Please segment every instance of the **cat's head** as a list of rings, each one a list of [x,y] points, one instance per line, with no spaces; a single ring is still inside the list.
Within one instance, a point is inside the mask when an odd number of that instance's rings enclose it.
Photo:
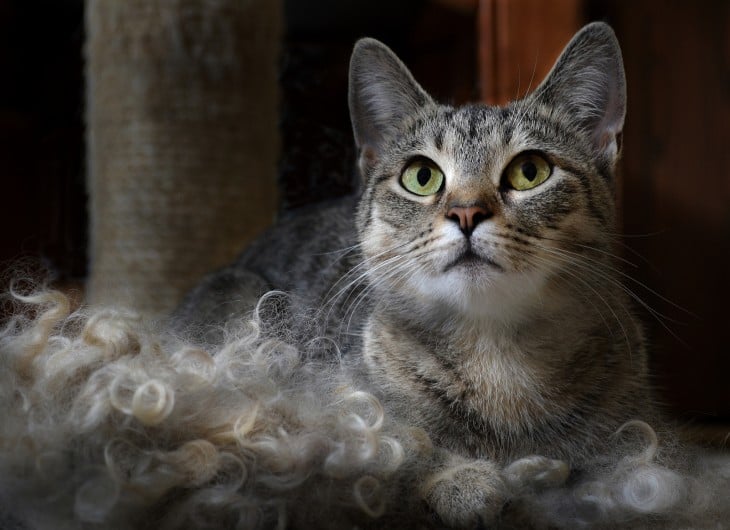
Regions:
[[[525,308],[552,282],[583,282],[592,260],[604,260],[614,222],[613,182],[625,112],[625,82],[620,49],[612,30],[606,24],[592,23],[581,30],[568,45],[544,82],[530,95],[501,108],[477,104],[456,108],[435,103],[416,81],[400,60],[384,45],[370,38],[357,42],[351,59],[349,103],[364,190],[358,213],[358,229],[372,284],[383,293],[397,293],[397,299],[441,302],[469,311],[505,316]]]

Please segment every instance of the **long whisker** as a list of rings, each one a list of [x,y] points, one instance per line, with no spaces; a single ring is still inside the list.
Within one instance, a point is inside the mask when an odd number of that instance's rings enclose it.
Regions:
[[[342,312],[341,322],[339,327],[342,328],[342,323],[347,319],[346,333],[349,334],[352,319],[358,307],[363,301],[367,299],[370,293],[386,281],[399,274],[400,272],[409,270],[410,263],[410,259],[404,256],[399,256],[400,262],[382,272],[374,271],[377,274],[368,274],[368,281],[362,291],[356,295],[354,299],[349,303],[350,297],[349,295],[342,304],[346,306]]]
[[[363,269],[369,267],[372,262],[389,253],[393,252],[416,242],[412,241],[408,241],[400,244],[394,245],[372,256],[364,258],[357,264],[340,277],[329,289],[323,298],[328,299],[331,292],[339,286],[343,282],[348,282],[348,286],[351,286],[349,279]],[[340,289],[334,298],[338,296],[348,288],[347,285],[344,289]],[[324,303],[329,303],[329,300]]]
[[[540,240],[545,240],[568,244],[577,247],[596,252],[621,262],[633,268],[638,268],[638,265],[621,256],[606,250],[590,245],[580,243],[573,241],[550,237],[541,235],[537,236],[528,236]]]
[[[348,297],[342,302],[346,304],[352,294],[352,290],[367,279],[371,275],[380,269],[387,267],[404,259],[406,259],[405,255],[400,254],[387,259],[372,267],[366,269],[355,278],[349,281],[332,296],[325,300],[322,305],[323,308],[328,307],[328,311],[325,317],[325,321],[328,320],[334,307],[336,302],[340,296],[349,291]],[[332,289],[329,290],[326,296],[330,293]]]
[[[514,129],[519,130],[526,119],[529,111],[529,106],[522,105],[521,111],[516,117],[514,124]],[[537,65],[537,54],[534,62],[533,67],[527,89],[522,97],[523,98],[527,96],[530,92],[535,77]],[[517,91],[519,100],[519,85]]]
[[[625,242],[618,239],[613,239],[612,243],[620,245],[623,249],[629,252],[641,261],[655,272],[659,272],[659,269],[648,259],[640,253],[640,252],[633,248]]]
[[[656,231],[647,233],[639,234],[624,234],[617,232],[607,232],[608,235],[614,238],[618,238],[633,239],[654,237],[666,233],[666,229],[662,229]]]
[[[369,271],[371,278],[372,278],[366,290],[369,292],[371,290],[371,286],[375,286],[377,281],[378,284],[382,284],[382,280],[385,280],[391,272],[396,273],[413,265],[421,266],[420,258],[425,255],[431,253],[447,248],[452,245],[447,245],[423,250],[418,252],[399,256],[405,260],[401,263],[397,263],[392,269],[384,271],[386,273],[379,276],[376,274],[381,267]]]
[[[378,270],[371,271],[370,278],[367,285],[363,291],[359,293],[344,313],[345,317],[349,314],[347,329],[348,333],[352,318],[357,308],[368,296],[371,292],[387,282],[389,283],[400,282],[413,272],[414,268],[422,268],[423,264],[421,258],[425,255],[443,250],[450,247],[455,246],[452,244],[446,244],[401,256],[405,259],[401,262],[386,270],[381,274]]]
[[[339,254],[338,260],[350,253],[362,247],[362,243],[358,243],[342,249],[338,249],[330,251],[321,252],[311,254],[314,256],[326,256],[335,254]]]
[[[585,263],[584,256],[577,255],[572,257],[561,254],[564,251],[547,247],[538,247],[545,251],[550,253],[558,259],[561,259],[563,263],[569,264],[575,267],[579,267],[585,272],[600,278],[602,281],[606,281],[617,287],[651,314],[660,325],[677,340],[681,343],[686,346],[686,342],[681,339],[664,321],[677,322],[653,308],[632,290],[616,279],[612,278],[610,274],[602,274],[598,276],[599,272],[594,269],[589,263]],[[621,272],[613,270],[612,272]]]
[[[589,262],[605,271],[613,273],[624,278],[645,290],[664,302],[693,317],[698,318],[695,314],[662,295],[641,281],[626,273],[620,269],[612,265],[585,254],[561,248],[549,247],[538,243],[535,241],[547,240],[574,246],[599,253],[616,260],[622,261],[636,268],[636,265],[612,253],[590,245],[582,244],[573,241],[556,238],[526,234],[522,233],[521,237],[526,239],[526,243],[540,249],[550,252],[554,252],[558,251],[565,255]],[[500,237],[507,239],[512,239],[504,234],[494,234]],[[670,321],[675,321],[666,315],[660,315],[664,318]],[[632,290],[632,297],[638,296]],[[644,305],[643,299],[639,302]]]
[[[409,254],[415,248],[425,245],[434,240],[434,238],[424,237],[422,233],[420,236],[413,240],[394,245],[372,256],[364,258],[361,262],[352,268],[333,284],[323,298],[327,299],[327,304],[335,299],[348,289],[356,285],[364,279],[361,272],[363,269],[368,270],[372,269],[371,264],[386,254],[399,250],[403,250],[403,254]],[[328,299],[331,293],[339,285],[344,281],[348,282],[345,288],[340,289],[334,297]],[[349,281],[355,274],[359,274],[355,281]]]
[[[412,270],[412,265],[417,262],[409,258],[407,261],[400,263],[375,280],[370,282],[366,287],[353,301],[353,302],[344,313],[344,316],[347,320],[346,333],[349,333],[353,318],[360,304],[369,296],[371,292],[375,290],[385,283],[399,283],[406,278],[408,272]]]
[[[570,269],[562,267],[561,271],[580,283],[592,292],[607,308],[620,328],[626,342],[630,355],[631,353],[631,345],[629,337],[622,320],[621,320],[613,307],[608,301],[595,287],[591,285],[589,281]],[[577,292],[582,294],[583,298],[588,301],[591,305],[598,313],[605,325],[608,331],[613,334],[612,328],[601,311],[589,297],[577,290]],[[530,254],[528,259],[532,259],[542,263],[553,264],[550,260],[545,257]],[[621,304],[624,314],[629,314],[626,308]],[[566,284],[570,287],[570,282]]]
[[[636,284],[666,303],[671,305],[689,315],[696,317],[693,313],[665,297],[644,283],[628,274],[613,266],[586,255],[564,249],[558,249],[535,244],[536,247],[549,252],[554,252],[558,251],[563,254],[578,259],[589,262],[602,269],[616,274]],[[668,320],[672,321],[671,318],[661,315]],[[590,247],[586,247],[594,250],[598,250]]]
[[[530,92],[533,83],[535,79],[536,72],[539,56],[539,52],[535,54],[535,59],[533,63],[533,66],[531,76],[526,90],[523,97],[527,96]]]

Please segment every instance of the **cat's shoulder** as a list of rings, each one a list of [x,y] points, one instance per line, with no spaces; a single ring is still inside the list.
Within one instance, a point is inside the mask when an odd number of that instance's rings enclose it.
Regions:
[[[210,323],[220,324],[249,312],[264,293],[271,290],[279,290],[314,300],[356,260],[356,237],[354,229],[354,214],[358,198],[348,197],[309,205],[287,211],[272,226],[253,241],[233,263],[207,275],[196,288],[189,293],[177,310],[173,319],[179,327],[194,327],[205,331],[207,340],[214,343],[222,338],[217,327],[211,331]]]
[[[337,199],[324,201],[288,210],[280,214],[276,222],[249,245],[238,258],[237,263],[242,264],[254,263],[270,258],[282,258],[291,260],[297,257],[303,257],[312,252],[318,252],[322,249],[336,248],[342,243],[353,241],[356,237],[354,226],[354,217],[357,204],[357,196],[347,196]]]
[[[309,205],[288,211],[280,215],[276,223],[253,241],[240,255],[232,266],[252,271],[266,279],[274,288],[287,290],[296,289],[300,283],[310,283],[311,275],[327,269],[332,275],[337,273],[332,270],[346,266],[354,254],[352,250],[357,242],[354,219],[358,197],[349,196],[338,199]]]

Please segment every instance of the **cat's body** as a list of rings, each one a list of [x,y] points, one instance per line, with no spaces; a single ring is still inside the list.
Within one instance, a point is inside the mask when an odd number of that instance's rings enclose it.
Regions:
[[[499,469],[516,459],[537,455],[564,461],[574,470],[608,452],[612,434],[629,419],[656,420],[649,389],[642,333],[632,314],[610,244],[614,225],[613,181],[625,111],[625,92],[620,50],[609,27],[592,23],[573,40],[546,81],[531,96],[502,108],[475,105],[455,109],[434,103],[387,48],[371,39],[358,42],[351,63],[350,106],[364,184],[362,197],[292,215],[251,246],[234,265],[210,277],[190,295],[179,312],[182,322],[213,326],[205,339],[216,340],[215,326],[249,313],[261,294],[273,288],[292,294],[284,325],[298,342],[325,336],[339,342],[355,377],[382,399],[392,416],[425,429],[441,452],[419,491],[445,523],[458,526],[493,517],[506,497]]]
[[[287,338],[300,344],[321,337],[327,337],[336,340],[340,349],[345,351],[357,337],[346,331],[347,323],[343,323],[343,316],[357,294],[341,279],[362,260],[359,250],[351,247],[356,244],[357,236],[354,224],[354,217],[357,201],[353,196],[336,201],[300,208],[288,214],[246,249],[233,264],[207,277],[188,297],[178,311],[177,324],[189,331],[192,323],[194,329],[201,330],[200,337],[206,342],[216,343],[224,338],[224,323],[233,323],[244,315],[248,315],[264,294],[274,290],[281,292],[276,298],[286,306],[285,311],[271,317],[277,327],[286,329]],[[352,329],[358,329],[357,319],[352,325]],[[282,305],[273,301],[274,306],[280,310]]]

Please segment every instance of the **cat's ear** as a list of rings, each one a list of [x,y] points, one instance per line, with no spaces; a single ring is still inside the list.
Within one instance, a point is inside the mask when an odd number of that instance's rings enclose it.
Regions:
[[[535,91],[531,97],[566,114],[567,119],[577,121],[592,139],[596,155],[613,164],[620,150],[620,139],[626,111],[626,86],[621,51],[613,30],[606,23],[596,22],[588,25],[578,32],[566,47],[545,80]]]
[[[355,141],[360,153],[360,163],[362,169],[372,164],[377,157],[380,148],[384,139],[398,131],[404,120],[409,116],[417,113],[418,109],[432,102],[430,97],[415,80],[407,68],[389,48],[377,40],[365,38],[356,43],[351,57],[349,76],[349,106]]]

